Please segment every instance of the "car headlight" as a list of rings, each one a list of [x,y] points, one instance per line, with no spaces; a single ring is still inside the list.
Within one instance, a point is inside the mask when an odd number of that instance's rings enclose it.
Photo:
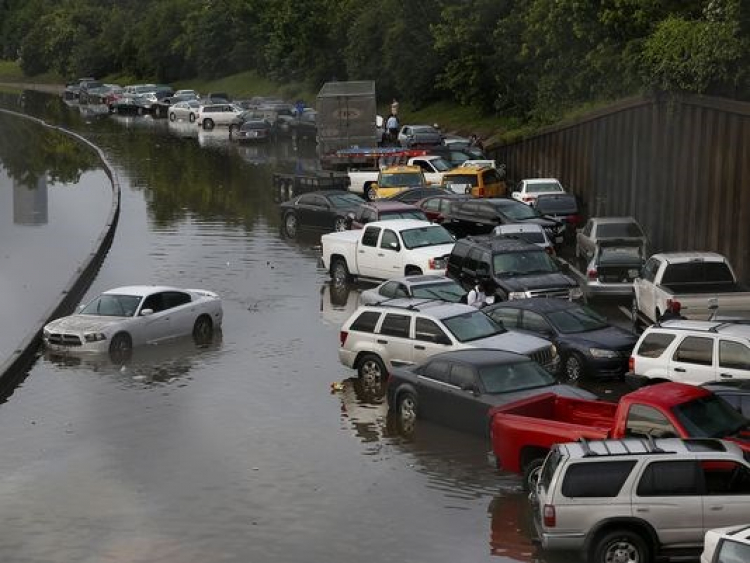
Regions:
[[[508,297],[509,300],[522,299],[529,298],[530,296],[529,292],[519,291],[512,291],[514,292],[509,292]]]
[[[581,299],[583,296],[583,290],[579,287],[575,287],[570,289],[569,294],[569,298],[570,300],[574,300]]]
[[[590,348],[589,352],[592,357],[602,359],[613,359],[619,356],[618,352],[611,350],[602,349],[596,348]]]
[[[87,342],[95,342],[99,341],[106,340],[107,336],[102,333],[85,333],[84,336],[84,340]]]
[[[558,351],[556,345],[552,344],[550,347],[550,350],[551,356],[553,359],[557,357],[558,355]]]

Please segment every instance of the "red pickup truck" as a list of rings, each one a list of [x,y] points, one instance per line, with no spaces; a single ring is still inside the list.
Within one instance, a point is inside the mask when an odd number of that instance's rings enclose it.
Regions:
[[[489,435],[495,463],[503,470],[524,474],[524,487],[531,488],[537,477],[546,454],[554,444],[575,441],[583,438],[595,440],[638,436],[658,438],[672,437],[693,438],[722,438],[738,443],[750,458],[750,422],[723,400],[705,388],[673,382],[666,382],[645,387],[623,396],[618,403],[562,397],[547,393],[494,408],[489,411]]]

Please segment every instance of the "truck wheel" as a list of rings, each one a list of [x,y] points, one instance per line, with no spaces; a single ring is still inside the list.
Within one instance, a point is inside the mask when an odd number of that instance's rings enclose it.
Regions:
[[[544,458],[535,458],[526,464],[523,469],[523,487],[526,492],[530,492],[534,489],[539,478],[544,461]]]
[[[343,286],[347,284],[352,280],[345,260],[339,258],[333,259],[330,269],[330,276],[335,286]]]
[[[648,545],[642,536],[636,532],[625,529],[614,530],[600,537],[596,542],[593,548],[593,557],[589,560],[593,563],[650,563],[651,559],[650,551]]]
[[[564,373],[568,382],[575,383],[584,376],[584,362],[580,355],[572,351],[565,360],[564,367]]]
[[[286,235],[290,238],[296,238],[298,231],[298,220],[294,212],[290,212],[285,215],[284,220],[284,227]]]
[[[375,198],[375,191],[371,184],[369,184],[365,186],[364,191],[364,196],[367,201],[373,201]]]

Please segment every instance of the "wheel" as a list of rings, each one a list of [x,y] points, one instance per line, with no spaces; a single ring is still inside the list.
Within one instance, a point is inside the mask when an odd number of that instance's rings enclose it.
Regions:
[[[347,230],[347,225],[346,218],[342,217],[338,217],[335,219],[334,226],[334,231],[339,232],[341,232]]]
[[[523,469],[523,486],[525,491],[530,492],[534,489],[539,478],[544,461],[544,458],[535,458],[526,464]]]
[[[412,434],[415,430],[418,413],[418,407],[417,400],[414,394],[410,392],[404,392],[399,395],[397,403],[397,415],[400,428],[405,434]]]
[[[373,389],[381,386],[385,383],[386,369],[381,359],[376,354],[366,354],[360,361],[358,367],[358,374],[363,386],[369,389]]]
[[[189,122],[195,122],[196,118],[195,114],[191,113],[189,115]]]
[[[236,125],[232,124],[229,125],[229,126],[229,135],[232,136],[236,128],[237,130],[238,128]]]
[[[364,196],[367,201],[372,201],[375,197],[375,191],[372,185],[370,184],[369,184],[365,186],[364,191]]]
[[[170,112],[169,116],[169,120],[173,122],[176,121],[176,116],[174,112]]]
[[[196,320],[192,332],[193,337],[198,344],[204,344],[209,343],[213,335],[213,324],[211,318],[207,315],[201,315]]]
[[[643,537],[639,534],[630,530],[625,529],[621,530],[614,530],[604,535],[596,541],[593,550],[593,557],[589,560],[593,563],[649,563],[651,559],[649,547]]]
[[[332,262],[330,272],[331,278],[335,285],[340,286],[345,285],[351,281],[351,277],[345,260],[338,258]]]
[[[123,332],[115,335],[110,342],[109,350],[110,358],[113,363],[121,364],[129,360],[132,355],[132,340],[129,334]]]
[[[214,128],[214,123],[212,119],[207,118],[203,120],[203,129],[205,130],[209,130]]]
[[[293,238],[297,237],[298,229],[298,219],[296,214],[290,212],[285,215],[284,220],[284,225],[285,231],[288,237]]]
[[[580,355],[572,351],[565,360],[564,367],[564,374],[568,382],[577,382],[583,377],[585,370],[585,365],[583,360]]]
[[[412,267],[407,267],[405,271],[405,275],[408,276],[422,275],[423,273],[421,269],[420,268],[411,266]]]
[[[140,107],[138,107],[137,110],[137,114],[139,115],[143,115],[144,113],[144,108]]]

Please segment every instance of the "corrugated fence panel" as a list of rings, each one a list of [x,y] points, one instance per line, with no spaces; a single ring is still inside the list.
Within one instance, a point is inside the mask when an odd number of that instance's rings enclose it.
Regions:
[[[516,181],[526,177],[556,177],[582,200],[584,212],[589,215],[632,215],[643,225],[649,235],[653,251],[688,250],[712,250],[727,255],[743,281],[750,282],[750,104],[708,97],[682,97],[667,101],[643,98],[629,99],[571,122],[544,130],[533,137],[492,150],[492,157],[506,164],[509,178]]]

